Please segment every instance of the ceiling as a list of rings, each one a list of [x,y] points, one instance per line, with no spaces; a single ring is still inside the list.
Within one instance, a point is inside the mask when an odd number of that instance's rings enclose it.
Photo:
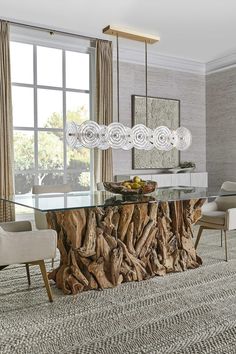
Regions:
[[[0,0],[0,17],[43,26],[94,36],[109,38],[102,34],[102,29],[109,24],[128,28],[142,32],[161,36],[161,42],[155,45],[155,50],[164,55],[192,60],[205,63],[225,55],[236,52],[236,0],[121,0],[117,1],[111,0],[42,0],[38,1],[26,0]],[[135,42],[130,42],[130,46],[136,46]]]

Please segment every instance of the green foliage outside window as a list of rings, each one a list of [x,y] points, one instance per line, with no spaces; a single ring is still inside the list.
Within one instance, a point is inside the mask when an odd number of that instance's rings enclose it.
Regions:
[[[47,172],[40,172],[40,169],[47,170],[63,170],[63,141],[64,137],[62,132],[52,131],[38,131],[38,157],[39,183],[46,184],[63,183],[63,173],[51,174]],[[34,169],[34,133],[26,134],[25,132],[15,131],[14,138],[14,150],[15,170],[23,173],[19,173],[16,177],[16,186],[19,190],[15,192],[22,193],[26,193],[30,191],[35,177],[31,174],[26,175],[25,172]],[[90,185],[89,177],[90,175],[90,153],[89,149],[82,148],[78,150],[72,150],[67,147],[67,159],[68,183],[71,183],[75,189],[88,190]],[[74,121],[80,124],[87,119],[87,112],[84,106],[75,111],[71,111],[67,112],[67,121]],[[48,119],[44,127],[45,128],[57,128],[61,129],[62,116],[55,112]]]

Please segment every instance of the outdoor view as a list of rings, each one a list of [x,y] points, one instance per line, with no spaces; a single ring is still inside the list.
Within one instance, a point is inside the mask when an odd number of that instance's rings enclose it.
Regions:
[[[14,139],[15,181],[16,194],[30,193],[34,184],[47,184],[70,183],[74,190],[90,190],[90,149],[81,148],[77,151],[73,150],[66,146],[65,138],[65,131],[66,123],[71,120],[81,123],[85,120],[89,119],[90,113],[89,109],[90,105],[89,63],[90,59],[88,54],[16,42],[11,42],[11,57],[12,87]]]

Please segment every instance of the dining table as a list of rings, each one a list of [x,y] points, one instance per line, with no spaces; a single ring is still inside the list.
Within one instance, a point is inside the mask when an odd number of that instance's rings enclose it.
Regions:
[[[58,266],[48,273],[48,278],[54,280],[58,288],[62,289],[64,294],[76,294],[85,290],[112,288],[124,282],[143,281],[155,276],[162,276],[171,272],[181,272],[199,267],[202,263],[202,259],[196,252],[193,241],[193,225],[200,219],[202,205],[210,198],[215,198],[220,195],[232,195],[236,193],[197,187],[178,186],[158,188],[152,193],[145,195],[120,195],[105,191],[57,193],[33,195],[15,195],[8,198],[0,198],[5,203],[16,204],[33,209],[44,214],[47,220],[48,227],[57,231],[58,239],[57,245],[60,255],[60,260]]]

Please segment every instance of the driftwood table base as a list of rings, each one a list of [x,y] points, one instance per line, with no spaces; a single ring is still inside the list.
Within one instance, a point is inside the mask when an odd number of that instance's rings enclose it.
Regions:
[[[58,234],[58,246],[61,258],[59,267],[55,269],[49,274],[49,278],[54,280],[58,288],[62,289],[65,294],[76,294],[82,291],[93,289],[114,287],[123,282],[134,281],[140,281],[156,275],[164,275],[169,272],[179,272],[192,268],[198,267],[202,262],[196,253],[192,240],[192,225],[201,217],[201,207],[205,200],[201,199],[169,202],[134,204],[130,204],[119,206],[113,206],[50,212],[46,213],[49,227],[56,230]]]

